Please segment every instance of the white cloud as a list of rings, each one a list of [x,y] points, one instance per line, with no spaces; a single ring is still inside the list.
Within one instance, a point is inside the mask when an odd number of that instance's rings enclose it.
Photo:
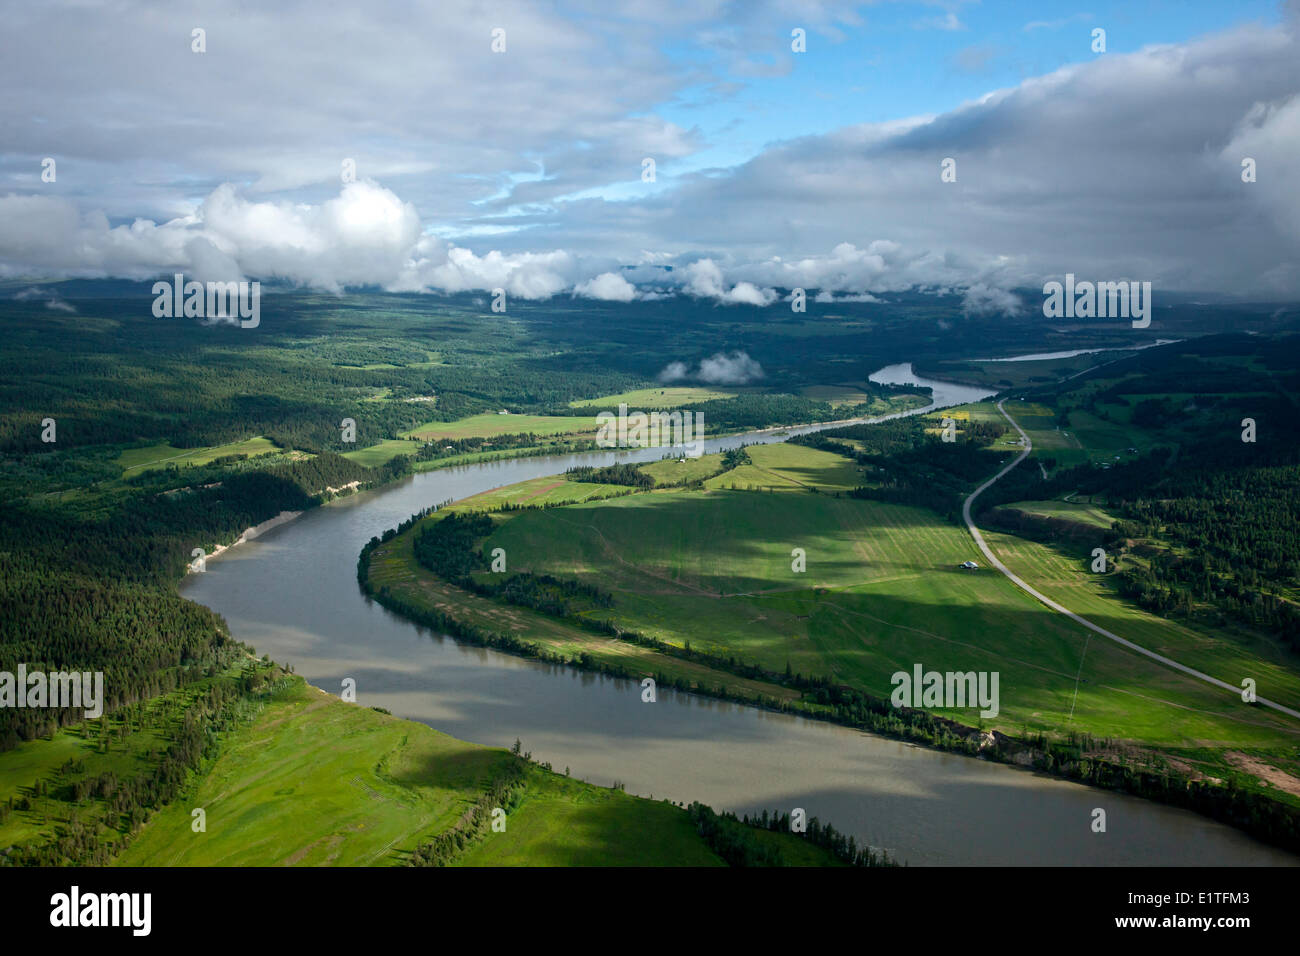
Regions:
[[[747,354],[738,350],[730,354],[719,353],[701,362],[697,377],[704,382],[712,384],[743,384],[762,378],[764,373],[760,365]]]
[[[999,314],[1014,316],[1021,314],[1024,309],[1023,303],[1017,295],[1007,290],[987,286],[981,283],[971,286],[964,291],[962,305],[963,315],[976,316]]]
[[[655,115],[656,106],[720,77],[696,57],[665,55],[664,39],[686,37],[730,66],[778,73],[790,64],[756,54],[757,40],[794,15],[831,39],[858,17],[822,3],[758,3],[751,19],[718,2],[684,6],[644,2],[610,14],[597,3],[571,18],[508,2],[509,53],[488,53],[488,21],[468,2],[449,0],[438,11],[346,8],[322,21],[306,7],[272,14],[220,0],[207,7],[209,53],[189,54],[187,17],[126,0],[112,6],[76,5],[78,30],[57,29],[58,3],[16,6],[0,39],[0,81],[18,94],[1,103],[0,276],[151,276],[182,270],[201,278],[278,278],[328,290],[365,283],[396,290],[491,290],[537,299],[568,291],[617,302],[681,292],[725,304],[771,305],[781,290],[804,287],[821,303],[917,288],[965,289],[970,310],[1014,308],[1006,291],[1062,275],[1139,276],[1159,287],[1300,296],[1300,60],[1295,23],[1249,25],[1187,42],[1088,59],[940,113],[850,126],[770,144],[740,166],[661,176],[659,187],[609,201],[598,195],[611,182],[637,182],[642,156],[687,160],[705,143],[701,132]],[[40,157],[59,153],[58,183],[39,183]],[[340,187],[339,163],[355,157],[360,181]],[[1257,160],[1258,182],[1241,183],[1240,160]],[[957,182],[940,182],[939,161],[957,160]],[[170,78],[163,89],[139,62],[153,63]],[[311,36],[311,44],[285,44],[284,35]],[[1058,23],[1026,24],[1031,34]]]
[[[885,301],[869,293],[845,294],[837,297],[829,291],[821,291],[814,298],[815,303],[830,304],[836,302],[881,303]]]
[[[630,302],[636,298],[636,288],[623,277],[611,272],[605,272],[585,282],[580,283],[574,287],[575,294],[584,297],[607,301]]]
[[[702,361],[693,373],[685,362],[677,361],[669,363],[658,375],[658,380],[665,383],[687,380],[695,380],[710,384],[738,385],[761,379],[764,375],[761,365],[744,352],[736,351],[729,353],[720,352]]]
[[[714,299],[723,304],[743,304],[761,306],[770,305],[777,297],[777,293],[771,288],[760,288],[748,281],[741,281],[728,289],[722,270],[714,260],[706,258],[691,263],[683,270],[686,291],[698,297]]]
[[[661,371],[657,377],[659,381],[666,383],[681,381],[687,378],[689,374],[689,369],[685,362],[675,361],[670,363]]]

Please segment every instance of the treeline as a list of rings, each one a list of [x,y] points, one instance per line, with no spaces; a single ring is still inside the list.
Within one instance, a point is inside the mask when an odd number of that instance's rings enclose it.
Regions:
[[[430,841],[417,845],[407,865],[439,867],[447,865],[466,850],[484,838],[491,829],[493,810],[501,810],[507,814],[518,806],[526,787],[527,761],[522,756],[512,755],[496,775],[487,789],[450,829],[438,834]]]
[[[710,847],[731,867],[770,867],[791,865],[775,844],[758,838],[756,830],[790,834],[791,818],[789,814],[769,813],[765,809],[761,815],[738,817],[729,811],[719,814],[704,804],[692,802],[687,809],[699,833]],[[878,855],[866,847],[859,847],[852,836],[846,836],[814,817],[807,821],[807,830],[799,837],[824,849],[836,859],[851,866],[865,867],[896,866],[885,854]]]
[[[837,415],[829,403],[787,394],[746,394],[730,398],[683,405],[682,410],[703,414],[705,430],[753,429],[776,424],[795,424],[833,420]]]
[[[11,554],[0,554],[0,620],[3,624],[3,639],[0,643],[0,670],[15,674],[22,663],[29,672],[103,672],[103,712],[108,715],[127,704],[169,692],[186,683],[209,676],[227,659],[234,644],[220,627],[220,619],[208,609],[161,589],[133,582],[108,580],[22,568]],[[83,720],[83,708],[28,708],[0,707],[0,751]]]
[[[653,488],[656,484],[654,478],[642,472],[639,464],[620,463],[604,467],[582,466],[566,469],[565,476],[568,480],[581,482],[620,485],[645,489]]]
[[[562,617],[574,615],[577,607],[611,607],[613,602],[612,594],[602,589],[571,579],[560,579],[550,575],[527,572],[502,573],[500,579],[483,580],[473,576],[473,571],[486,571],[491,567],[478,544],[495,528],[491,517],[483,513],[453,513],[420,529],[413,542],[414,555],[421,565],[449,582],[481,596],[497,598],[511,604]]]
[[[412,455],[415,461],[434,461],[466,454],[514,449],[522,449],[546,446],[545,453],[570,452],[593,450],[598,447],[593,439],[569,439],[558,440],[553,436],[525,432],[487,437],[471,437],[448,439],[432,439],[427,442],[412,440]]]
[[[1300,463],[1263,468],[1240,464],[1236,447],[1208,443],[1183,454],[1173,472],[1136,499],[1118,501],[1116,508],[1123,517],[1115,531],[1126,538],[1144,538],[1168,543],[1151,554],[1145,566],[1126,566],[1119,575],[1122,593],[1157,613],[1199,617],[1207,605],[1212,624],[1228,619],[1278,635],[1294,652],[1300,652],[1300,610],[1291,598],[1300,582]]]
[[[0,503],[0,552],[8,552],[15,566],[33,571],[74,572],[93,578],[106,578],[162,584],[175,582],[186,570],[192,549],[235,539],[242,531],[286,511],[305,510],[331,497],[327,487],[339,488],[358,480],[363,488],[395,476],[401,467],[369,469],[328,451],[314,458],[256,471],[240,472],[213,484],[150,494],[138,493],[117,494],[72,505],[19,502]]]
[[[221,733],[252,715],[251,696],[275,691],[279,671],[272,665],[248,662],[239,678],[223,677],[212,680],[206,689],[194,694],[177,717],[168,707],[163,720],[149,721],[142,703],[133,705],[139,713],[124,712],[117,717],[128,728],[153,731],[168,742],[165,749],[143,762],[143,771],[127,777],[110,770],[91,776],[84,773],[84,760],[72,759],[56,773],[53,786],[39,777],[24,794],[9,797],[0,814],[32,812],[41,800],[59,800],[71,807],[67,821],[50,841],[15,845],[0,855],[0,865],[25,866],[107,866],[152,815],[184,793],[194,773],[217,757]],[[100,724],[100,749],[111,747],[107,717]],[[104,840],[101,826],[119,835],[116,841]]]

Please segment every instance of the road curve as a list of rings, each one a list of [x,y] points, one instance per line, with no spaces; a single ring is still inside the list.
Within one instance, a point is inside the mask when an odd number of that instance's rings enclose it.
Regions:
[[[1151,651],[1096,625],[1039,592],[1010,570],[991,550],[971,516],[971,506],[977,497],[1022,462],[1032,452],[1032,442],[1026,433],[1004,408],[1005,398],[997,403],[998,410],[1021,436],[1024,445],[1019,455],[968,496],[963,505],[963,519],[974,540],[988,561],[1005,575],[1018,587],[1049,608],[1065,615],[1093,632],[1160,663],[1218,687],[1230,691],[1240,699],[1242,688],[1217,679],[1160,654]],[[1256,703],[1300,719],[1300,712],[1262,697],[1256,697]]]

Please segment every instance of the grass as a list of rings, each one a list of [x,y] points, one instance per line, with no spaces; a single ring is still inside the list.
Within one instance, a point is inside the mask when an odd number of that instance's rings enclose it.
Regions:
[[[1087,630],[1040,605],[995,571],[961,572],[955,566],[976,554],[967,533],[919,509],[805,493],[782,495],[777,508],[769,495],[744,492],[675,492],[635,496],[510,517],[487,540],[485,548],[505,547],[515,569],[579,578],[615,593],[614,610],[596,613],[680,647],[689,641],[697,648],[782,670],[824,675],[882,697],[890,695],[890,674],[919,662],[943,670],[995,670],[1001,673],[1002,713],[987,723],[1012,734],[1023,726],[1050,731],[1077,730],[1155,744],[1192,745],[1211,740],[1246,745],[1295,745],[1300,736],[1296,722],[1240,705],[1240,700],[1107,642],[1090,640]],[[1214,674],[1255,674],[1283,700],[1300,701],[1300,683],[1277,663],[1268,667],[1237,645],[1165,623],[1100,591],[1085,603],[1071,593],[1062,602],[1101,625]],[[1019,551],[1010,558],[1014,569],[1030,554],[1047,563],[1050,549],[1013,539]],[[791,570],[791,551],[800,546],[808,556],[805,576]],[[1061,557],[1051,571],[1059,580],[1072,572]],[[977,724],[974,712],[952,711],[947,716]]]
[[[343,453],[343,457],[347,458],[362,466],[371,467],[377,467],[400,455],[414,455],[421,447],[419,442],[397,439],[388,439],[367,447]]]
[[[594,437],[598,427],[594,416],[549,416],[518,414],[503,415],[492,413],[472,416],[449,422],[429,422],[403,434],[402,438],[417,438],[425,441],[474,437],[488,438],[508,434],[562,435],[575,434]]]
[[[591,661],[646,677],[659,673],[690,688],[712,688],[724,683],[731,692],[756,702],[766,699],[792,700],[798,697],[796,691],[723,673],[696,662],[680,660],[634,644],[594,634],[575,625],[544,614],[487,599],[445,583],[419,566],[411,546],[418,526],[377,548],[371,555],[370,580],[376,589],[387,587],[395,596],[417,604],[438,609],[457,619],[499,632],[510,633],[535,643],[551,653],[574,659],[585,654]],[[473,501],[468,498],[452,509],[473,507]],[[511,568],[515,570],[514,556],[508,552]]]
[[[1080,501],[1071,501],[1055,500],[1053,501],[1020,501],[1007,504],[1001,507],[1047,518],[1061,519],[1109,531],[1116,518],[1098,505]]]
[[[713,453],[692,458],[688,457],[683,459],[671,458],[643,465],[638,470],[654,479],[657,486],[673,485],[705,480],[718,474],[723,469],[721,453]]]
[[[740,466],[706,481],[704,486],[715,489],[792,490],[806,490],[813,487],[828,491],[848,491],[862,484],[861,476],[852,461],[835,453],[787,443],[764,444],[747,447],[752,464]]]
[[[189,449],[176,448],[167,443],[161,443],[144,447],[127,449],[118,456],[117,462],[123,469],[123,478],[148,470],[162,468],[172,465],[183,467],[207,464],[218,458],[240,454],[251,457],[275,452],[280,450],[274,442],[263,436],[223,445]]]
[[[827,402],[833,406],[862,404],[871,401],[872,397],[860,388],[852,386],[838,385],[815,385],[801,388],[798,393],[802,396],[814,400]]]
[[[120,845],[126,828],[119,813],[104,799],[92,796],[77,806],[58,796],[77,782],[111,772],[120,780],[128,780],[146,771],[156,760],[156,753],[165,749],[191,701],[206,693],[214,681],[232,679],[234,670],[221,677],[206,679],[142,703],[130,717],[120,713],[61,728],[52,735],[24,742],[6,753],[0,763],[0,802],[27,797],[31,808],[13,811],[0,826],[0,847],[26,843],[47,843],[67,825],[72,813],[96,831],[98,842],[110,846]],[[34,786],[39,779],[48,791],[37,797]]]
[[[1073,466],[1087,461],[1114,462],[1116,454],[1124,461],[1138,456],[1128,453],[1128,448],[1150,449],[1156,438],[1139,427],[1114,421],[1108,422],[1090,413],[1077,409],[1070,411],[1070,425],[1059,426],[1057,412],[1045,404],[1012,400],[1006,403],[1007,410],[1027,433],[1033,444],[1033,453],[1036,460],[1052,458],[1057,468]],[[968,419],[1005,425],[1006,421],[993,402],[979,402],[946,412],[958,420]],[[1010,429],[1004,439],[992,446],[1002,451],[1011,448],[1010,441],[1019,437]]]
[[[626,403],[631,411],[670,408],[716,400],[734,398],[739,393],[704,387],[674,386],[661,387],[638,389],[607,396],[570,402],[570,407],[608,409],[616,408],[620,403]]]
[[[1161,746],[1201,746],[1209,741],[1264,748],[1296,745],[1300,730],[1290,719],[1242,706],[1236,698],[1104,641],[1092,641],[1087,630],[1042,606],[991,569],[965,574],[956,565],[978,556],[966,531],[920,509],[834,496],[857,480],[851,462],[835,454],[793,445],[751,446],[755,462],[706,482],[706,490],[676,490],[572,504],[562,508],[503,516],[484,548],[505,547],[513,569],[580,579],[614,593],[614,608],[588,612],[666,641],[782,670],[822,675],[887,698],[893,673],[919,663],[945,670],[997,670],[1001,673],[1002,713],[988,723],[1012,734],[1025,727],[1052,732],[1074,730]],[[1076,559],[1021,539],[995,536],[1012,566],[1098,624],[1224,679],[1249,672],[1281,700],[1300,701],[1300,682],[1268,647],[1245,648],[1230,640],[1170,624],[1122,601],[1103,583],[1086,575]],[[512,631],[570,653],[595,647],[609,660],[638,661],[649,673],[676,660],[594,637],[564,622],[456,592],[422,572],[400,540],[373,565],[373,582],[401,588],[490,627]],[[778,495],[727,489],[748,470]],[[1105,520],[1094,508],[1053,502],[1052,507]],[[795,547],[805,551],[808,570],[801,575],[790,568]],[[544,479],[522,486],[516,498],[536,494]],[[976,724],[974,712],[953,711],[948,716]],[[720,680],[706,673],[700,679],[707,686]],[[502,489],[494,500],[512,500]]]
[[[1002,534],[985,532],[985,537],[996,554],[1026,582],[1071,610],[1144,647],[1233,684],[1239,684],[1242,677],[1255,677],[1260,695],[1295,707],[1300,701],[1300,676],[1295,671],[1295,660],[1272,641],[1234,632],[1230,638],[1225,631],[1209,631],[1159,617],[1117,598],[1107,575],[1090,573],[1084,561],[1041,544]],[[1288,725],[1300,730],[1300,724],[1291,719]],[[1214,691],[1215,698],[1224,697],[1226,692]]]
[[[513,757],[506,751],[459,741],[425,726],[342,701],[297,679],[251,724],[231,734],[215,764],[190,795],[156,814],[116,862],[120,866],[395,865],[406,861],[414,847],[453,826]],[[491,832],[455,862],[459,865],[531,865],[722,866],[722,862],[696,833],[684,809],[567,778],[530,763],[522,803],[507,817],[505,832]],[[828,854],[788,836],[792,862],[831,863]],[[206,832],[193,832],[191,810],[202,807],[206,814]]]
[[[545,476],[483,492],[461,500],[456,503],[453,510],[494,510],[506,504],[517,505],[538,505],[585,501],[624,494],[629,490],[626,486],[603,483],[592,483],[567,480],[561,476]]]

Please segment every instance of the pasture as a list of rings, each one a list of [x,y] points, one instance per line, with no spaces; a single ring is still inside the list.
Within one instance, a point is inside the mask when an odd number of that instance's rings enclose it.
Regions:
[[[229,735],[211,771],[198,781],[193,793],[158,812],[115,863],[120,866],[379,866],[405,863],[416,846],[453,827],[514,757],[502,750],[459,741],[425,726],[344,702],[297,679],[266,706],[255,722]],[[540,865],[718,866],[723,864],[696,832],[684,809],[571,779],[529,763],[522,802],[507,816],[505,832],[489,832],[454,862],[458,865]],[[832,862],[827,854],[792,837],[762,834],[790,848],[790,862],[823,865]],[[191,808],[206,810],[206,832],[193,832]]]
[[[415,438],[427,441],[445,439],[477,437],[488,438],[508,434],[532,434],[543,436],[574,434],[594,437],[598,427],[594,416],[556,416],[485,413],[447,422],[429,422],[403,433],[402,438]]]
[[[573,401],[568,404],[573,408],[617,409],[618,405],[626,403],[631,411],[675,408],[720,399],[736,398],[737,392],[697,386],[663,386],[658,387],[638,389],[596,398]]]
[[[251,439],[214,446],[187,449],[177,448],[165,442],[143,447],[126,449],[118,456],[117,461],[123,470],[122,477],[127,478],[144,471],[175,465],[180,468],[207,464],[219,458],[241,454],[251,457],[280,451],[279,447],[266,437],[256,437]]]

